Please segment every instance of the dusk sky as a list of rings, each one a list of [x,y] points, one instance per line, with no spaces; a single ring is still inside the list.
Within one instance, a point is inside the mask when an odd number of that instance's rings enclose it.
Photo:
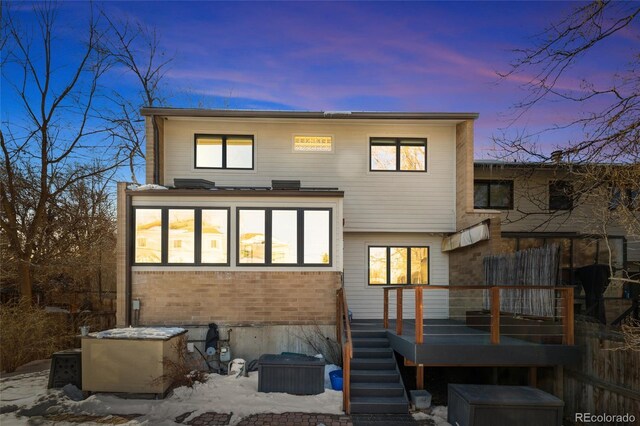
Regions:
[[[106,10],[115,18],[131,17],[157,29],[163,48],[175,58],[166,76],[167,106],[248,109],[267,109],[349,111],[365,110],[478,112],[481,116],[476,125],[476,157],[491,157],[491,137],[509,124],[512,106],[526,95],[521,85],[529,79],[526,73],[501,81],[495,71],[509,71],[509,63],[517,57],[513,49],[533,46],[534,36],[579,4],[574,2],[266,2],[123,2],[106,2]],[[640,39],[640,30],[637,22],[582,58],[560,83],[564,89],[579,91],[582,77],[606,86],[615,72],[623,72]],[[75,58],[88,15],[88,4],[84,2],[62,2],[58,23],[62,26],[55,52],[61,67]],[[572,103],[548,102],[531,111],[509,131],[538,131],[580,113]],[[11,73],[3,73],[2,98],[2,121],[16,119],[21,113],[4,78],[11,78]],[[135,82],[131,77],[116,71],[103,83],[122,93],[131,91]],[[580,138],[581,133],[575,130],[545,133],[540,142],[550,145]],[[14,16],[27,23],[34,21],[26,3],[13,4]]]

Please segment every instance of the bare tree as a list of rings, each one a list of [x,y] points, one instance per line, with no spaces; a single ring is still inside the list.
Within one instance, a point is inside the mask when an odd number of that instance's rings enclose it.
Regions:
[[[640,42],[631,48],[626,69],[613,71],[607,82],[591,80],[585,68],[579,88],[563,85],[566,76],[578,74],[583,70],[581,61],[597,47],[605,46],[618,35],[637,24],[640,12],[640,3],[603,0],[579,5],[567,16],[550,25],[535,38],[532,47],[516,50],[516,58],[508,71],[500,74],[505,80],[516,76],[526,79],[525,87],[527,95],[515,105],[510,126],[494,138],[502,157],[541,163],[546,167],[558,163],[556,173],[573,182],[572,194],[575,208],[558,213],[548,212],[544,198],[538,201],[542,212],[550,220],[558,220],[557,214],[566,215],[566,220],[577,220],[574,209],[580,205],[586,206],[588,214],[578,219],[595,234],[601,235],[607,244],[612,229],[622,229],[630,240],[640,241],[638,210],[640,183]],[[550,124],[548,128],[533,134],[515,130],[532,111],[551,101],[565,103],[567,111],[582,111],[565,121]],[[572,129],[582,136],[574,140],[562,141],[548,150],[536,143],[536,139],[552,137],[554,131]],[[638,282],[623,275],[614,278],[626,282]],[[523,211],[519,217],[532,213]]]
[[[82,50],[77,60],[62,67],[56,60],[57,45],[56,22],[59,10],[51,3],[37,3],[32,7],[36,22],[35,28],[23,29],[8,8],[4,9],[2,41],[7,45],[7,55],[2,71],[7,88],[13,89],[20,111],[14,111],[15,117],[2,123],[0,138],[2,179],[0,183],[1,212],[0,221],[3,237],[8,241],[7,248],[14,256],[20,278],[21,297],[28,301],[32,300],[32,264],[39,240],[53,219],[50,215],[53,203],[70,188],[92,176],[97,176],[117,167],[120,162],[111,154],[110,147],[103,144],[103,128],[96,123],[93,116],[99,94],[99,82],[109,67],[107,56],[99,48],[102,42],[96,17],[91,13]]]
[[[101,13],[107,23],[106,36],[102,48],[110,57],[116,65],[124,69],[127,74],[134,77],[137,81],[138,90],[134,99],[123,95],[115,90],[110,97],[115,107],[105,117],[111,124],[109,131],[116,144],[125,155],[127,159],[132,182],[137,183],[136,173],[140,161],[144,161],[145,157],[144,147],[145,133],[144,119],[139,114],[140,106],[156,106],[164,102],[162,80],[173,58],[161,48],[160,41],[155,28],[148,27],[139,22],[133,22],[128,20],[118,21],[111,18],[109,14],[103,11]]]

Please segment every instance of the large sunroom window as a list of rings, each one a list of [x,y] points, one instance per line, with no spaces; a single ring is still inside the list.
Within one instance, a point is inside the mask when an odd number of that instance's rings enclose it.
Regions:
[[[423,284],[429,284],[429,247],[393,246],[370,246],[368,259],[369,279],[369,285],[399,285],[408,284],[412,285]]]
[[[269,208],[239,208],[238,213],[238,265],[262,265],[331,266],[331,209]]]
[[[132,239],[134,247],[133,264],[140,265],[228,265],[229,215],[229,208],[159,208],[138,207],[134,209],[134,226]]]

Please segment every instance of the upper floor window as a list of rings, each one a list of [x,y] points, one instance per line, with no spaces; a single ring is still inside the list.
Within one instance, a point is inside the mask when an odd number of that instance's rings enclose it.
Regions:
[[[573,186],[571,182],[567,181],[551,181],[549,184],[549,210],[569,210],[573,209]]]
[[[332,136],[310,136],[298,135],[294,136],[293,149],[296,152],[333,152],[333,140]]]
[[[369,277],[368,281],[370,285],[429,284],[429,247],[385,246],[369,246]]]
[[[474,180],[474,208],[479,209],[513,209],[513,181],[481,180]]]
[[[133,241],[134,247],[133,260],[134,264],[185,265],[228,265],[229,209],[225,208],[158,208],[136,207],[134,211],[134,230]]]
[[[427,140],[415,138],[370,138],[370,171],[405,171],[409,172],[422,171],[426,171],[426,160]]]
[[[220,169],[254,169],[254,138],[250,135],[217,135],[195,134],[195,168]]]
[[[238,265],[305,266],[331,266],[331,209],[266,208],[238,208]]]
[[[612,211],[617,208],[621,205],[625,206],[628,210],[640,210],[640,191],[636,189],[627,189],[613,188],[611,192],[611,198],[609,207]]]

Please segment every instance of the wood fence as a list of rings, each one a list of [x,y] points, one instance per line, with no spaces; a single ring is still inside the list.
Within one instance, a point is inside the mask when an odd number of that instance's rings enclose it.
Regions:
[[[622,334],[598,323],[582,321],[576,321],[575,330],[576,344],[583,347],[581,360],[577,365],[564,367],[563,396],[565,404],[565,416],[573,421],[576,413],[623,415],[627,413],[635,415],[637,422],[640,416],[640,351],[622,350],[614,350],[621,346],[623,341]]]
[[[485,279],[485,286],[504,286],[508,285],[523,286],[547,286],[554,287],[558,283],[560,252],[560,247],[556,243],[547,246],[519,251],[509,254],[486,256],[483,260]],[[500,301],[500,311],[518,314],[545,317],[554,317],[556,304],[553,291],[534,291],[526,289],[513,289],[511,290],[501,290]],[[490,309],[491,296],[488,291],[484,291],[484,309]]]

